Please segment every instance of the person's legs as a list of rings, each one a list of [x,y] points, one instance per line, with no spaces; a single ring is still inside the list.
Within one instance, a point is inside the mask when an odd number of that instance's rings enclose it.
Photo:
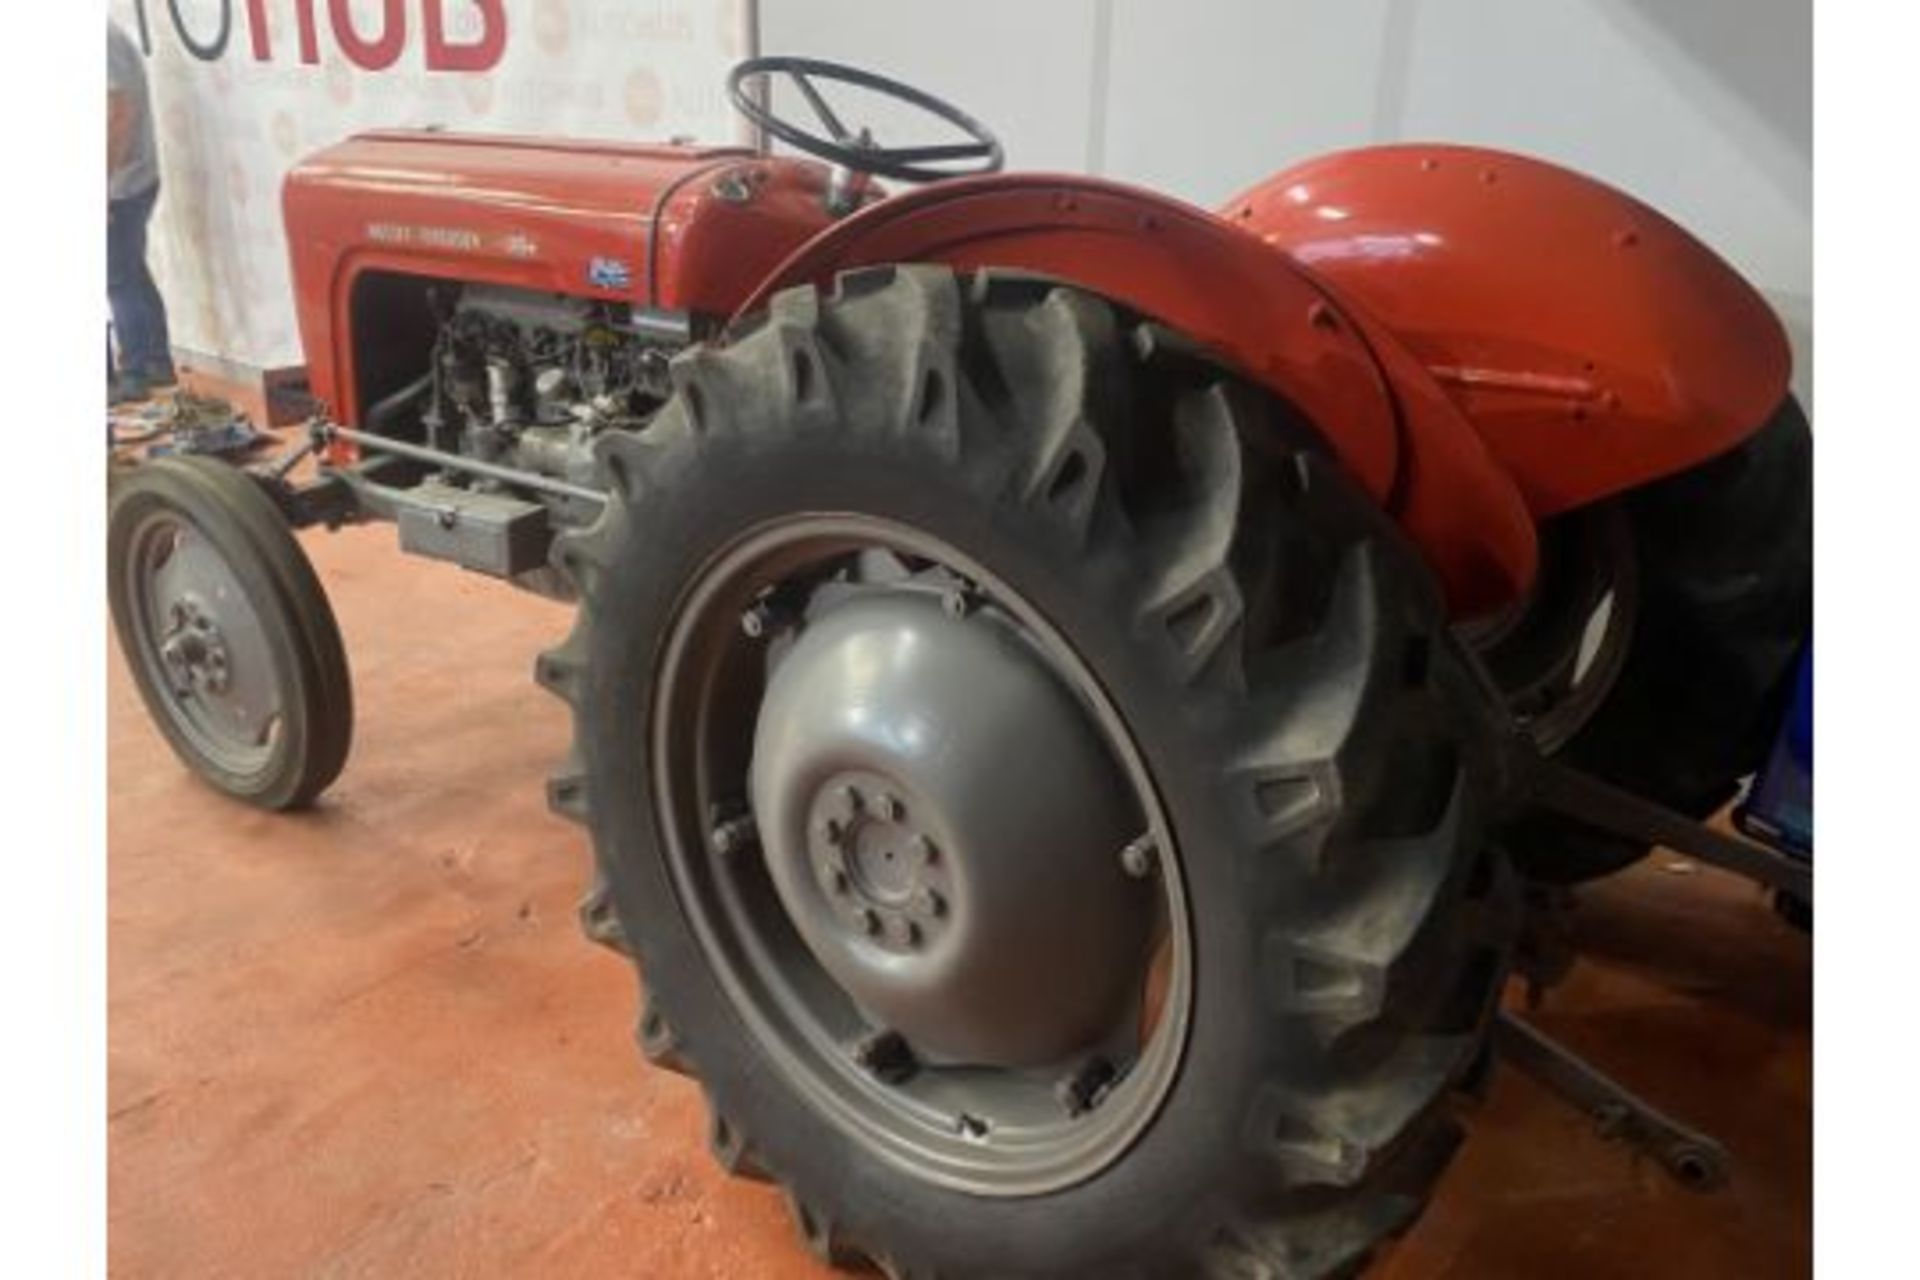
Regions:
[[[109,202],[108,237],[108,295],[120,352],[121,375],[149,383],[166,384],[174,380],[165,304],[146,264],[147,229],[158,195],[157,186],[142,195]]]

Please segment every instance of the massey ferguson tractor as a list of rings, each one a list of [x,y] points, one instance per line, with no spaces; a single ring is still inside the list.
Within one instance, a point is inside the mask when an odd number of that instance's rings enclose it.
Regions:
[[[110,597],[119,640],[155,722],[190,769],[234,798],[273,810],[315,802],[347,759],[353,706],[340,632],[293,529],[390,520],[402,549],[579,603],[573,632],[536,662],[536,678],[572,708],[573,750],[549,782],[551,806],[591,832],[596,877],[582,920],[644,975],[640,1049],[706,1091],[713,1153],[730,1171],[781,1183],[806,1242],[824,1258],[902,1276],[1307,1277],[1354,1273],[1417,1216],[1461,1135],[1457,1111],[1505,1057],[1546,1076],[1697,1186],[1717,1180],[1725,1156],[1500,1008],[1536,906],[1665,842],[1812,900],[1808,864],[1702,825],[1766,759],[1811,631],[1810,439],[1778,319],[1731,267],[1663,215],[1593,180],[1517,154],[1407,144],[1336,153],[1275,174],[1213,213],[1113,181],[1002,172],[1002,146],[970,116],[916,88],[820,60],[766,57],[740,64],[729,83],[738,110],[789,149],[591,143],[414,132],[365,133],[311,156],[287,177],[283,207],[317,419],[291,454],[248,471],[204,458],[148,462],[118,486],[110,527]],[[830,102],[848,84],[920,110],[949,140],[886,146]]]

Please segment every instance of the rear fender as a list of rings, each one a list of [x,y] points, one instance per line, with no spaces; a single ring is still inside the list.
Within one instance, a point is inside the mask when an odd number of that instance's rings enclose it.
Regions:
[[[1286,399],[1315,424],[1344,465],[1420,544],[1459,615],[1494,607],[1524,591],[1537,567],[1534,529],[1521,496],[1441,389],[1391,332],[1293,261],[1203,210],[1118,184],[1063,175],[1009,175],[936,184],[877,204],[827,230],[800,248],[737,310],[736,319],[759,311],[782,288],[800,284],[827,287],[837,273],[864,265],[935,261],[965,268],[998,267],[1047,274],[1121,302],[1212,348],[1239,371]]]
[[[1277,174],[1224,206],[1222,217],[1292,257],[1391,331],[1459,406],[1539,518],[1577,507],[1699,463],[1728,449],[1769,420],[1787,392],[1792,359],[1783,328],[1760,294],[1701,242],[1653,209],[1591,178],[1528,157],[1469,147],[1406,144],[1335,153]]]

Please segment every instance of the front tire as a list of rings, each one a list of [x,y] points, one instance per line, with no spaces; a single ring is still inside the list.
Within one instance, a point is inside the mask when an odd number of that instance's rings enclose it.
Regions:
[[[115,486],[108,532],[109,601],[117,637],[150,715],[182,762],[206,782],[235,799],[272,811],[299,808],[312,802],[338,775],[349,751],[353,721],[350,679],[338,625],[312,568],[279,510],[254,482],[223,462],[179,456],[144,463]]]
[[[1414,1218],[1458,1139],[1453,1098],[1476,1077],[1515,929],[1511,876],[1485,839],[1496,732],[1418,556],[1282,404],[1168,345],[1136,317],[1074,289],[1029,279],[910,266],[849,274],[832,297],[790,289],[754,333],[677,361],[678,394],[644,432],[607,437],[602,456],[614,496],[601,520],[558,550],[585,601],[573,634],[537,671],[574,708],[575,755],[551,786],[556,809],[585,821],[647,986],[639,1039],[651,1061],[698,1077],[710,1101],[714,1154],[731,1170],[780,1180],[808,1243],[833,1262],[872,1260],[895,1276],[1346,1275]],[[755,756],[770,621],[793,619],[785,662],[798,662],[809,634],[854,626],[848,592],[902,629],[815,670],[852,672],[846,722],[880,717],[889,670],[947,632],[908,592],[942,582],[1008,635],[1008,660],[1053,673],[1027,697],[1034,731],[1001,724],[998,760],[977,758],[1010,809],[1047,809],[1046,784],[1079,790],[1054,747],[1037,759],[1043,703],[1074,699],[1120,760],[1159,862],[1121,853],[1076,868],[1084,894],[1046,887],[1060,867],[1033,868],[1032,890],[1101,947],[1109,924],[1074,914],[1129,874],[1155,883],[1170,972],[1158,1015],[1142,1015],[1138,1057],[1045,1115],[1026,1084],[1038,1060],[1084,1061],[1040,1029],[976,1026],[960,992],[952,1021],[921,1021],[939,1052],[876,1059],[845,1019],[895,993],[855,967],[862,1001],[835,994],[848,969],[793,912],[784,818],[742,806]],[[924,698],[963,722],[997,697],[993,672],[956,694],[933,673]],[[936,816],[982,883],[994,850],[966,851],[976,806]],[[1012,935],[1045,955],[1047,930],[1018,930],[1019,894],[999,893]],[[825,674],[779,705],[790,729]],[[1030,963],[1028,983],[1062,982],[1059,963]],[[1009,758],[1041,783],[1037,794],[1002,776]],[[1107,1142],[1103,1111],[1132,1126]],[[740,855],[755,822],[764,850]],[[1006,986],[1009,1008],[1040,1007]]]

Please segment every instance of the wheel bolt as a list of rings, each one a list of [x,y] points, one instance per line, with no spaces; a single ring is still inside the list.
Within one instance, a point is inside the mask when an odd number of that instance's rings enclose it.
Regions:
[[[925,834],[914,834],[908,842],[907,848],[911,855],[922,865],[932,865],[937,859],[937,848]]]
[[[942,605],[945,612],[951,617],[957,619],[964,619],[971,610],[971,603],[966,592],[958,587],[945,591],[942,595]]]
[[[946,902],[938,891],[930,887],[923,886],[916,893],[913,900],[913,909],[919,914],[933,918],[938,918],[944,915],[946,910]]]
[[[742,613],[740,620],[741,631],[749,638],[756,639],[762,638],[773,628],[774,620],[772,612],[765,603],[759,603],[749,608]]]
[[[904,917],[894,917],[888,923],[888,935],[896,944],[909,948],[917,948],[921,939],[921,931],[917,923]]]
[[[916,1072],[918,1064],[911,1047],[899,1033],[891,1030],[874,1033],[860,1042],[853,1050],[854,1062],[887,1084],[902,1083]]]
[[[899,799],[890,793],[883,792],[875,800],[874,811],[879,818],[891,822],[898,822],[904,815],[904,808]]]
[[[817,826],[818,834],[830,844],[837,845],[843,841],[846,833],[845,823],[838,818],[828,817],[821,820]]]
[[[713,852],[722,855],[729,855],[753,843],[758,837],[756,822],[751,815],[744,815],[719,823],[713,830],[710,837]]]
[[[1130,878],[1143,879],[1154,873],[1158,859],[1157,848],[1152,834],[1148,833],[1129,843],[1121,852],[1120,859],[1123,870]]]
[[[870,936],[879,934],[881,927],[881,922],[877,913],[870,908],[860,908],[857,914],[857,919],[862,931]]]
[[[1054,1093],[1070,1117],[1076,1117],[1091,1111],[1101,1103],[1118,1079],[1118,1072],[1106,1059],[1097,1057],[1084,1063],[1074,1073],[1058,1082]]]

